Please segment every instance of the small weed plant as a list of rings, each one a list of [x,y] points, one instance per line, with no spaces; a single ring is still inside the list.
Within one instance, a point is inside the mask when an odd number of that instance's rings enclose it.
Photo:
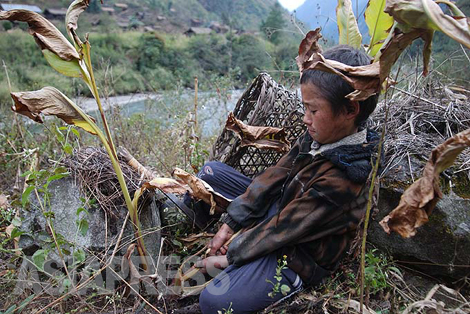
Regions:
[[[233,314],[234,312],[233,308],[232,307],[232,301],[227,309],[223,308],[222,310],[218,310],[217,313],[220,314]]]
[[[265,281],[273,285],[273,287],[272,291],[268,293],[268,296],[272,298],[279,293],[280,293],[284,296],[285,296],[292,290],[289,286],[285,284],[281,284],[282,278],[282,270],[288,268],[287,265],[287,256],[285,255],[284,254],[283,258],[278,260],[278,264],[276,268],[276,273],[274,277],[274,281],[267,279]]]
[[[385,254],[381,253],[376,249],[372,249],[367,252],[365,256],[366,265],[365,268],[365,289],[368,294],[377,294],[391,287],[388,280],[392,272],[400,276],[403,276],[401,272]],[[353,273],[349,273],[348,275],[350,279],[353,286],[357,286],[358,282],[356,277]]]

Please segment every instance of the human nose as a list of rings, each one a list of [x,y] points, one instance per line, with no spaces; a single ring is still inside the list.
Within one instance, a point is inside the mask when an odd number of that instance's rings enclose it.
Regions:
[[[307,109],[303,117],[303,123],[307,125],[310,125],[311,123],[311,118],[308,110]]]

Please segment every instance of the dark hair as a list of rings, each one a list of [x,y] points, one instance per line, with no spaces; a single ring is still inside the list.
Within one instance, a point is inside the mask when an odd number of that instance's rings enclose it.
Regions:
[[[338,75],[318,70],[310,69],[303,71],[300,82],[302,84],[311,83],[319,88],[323,96],[329,101],[332,106],[332,112],[336,115],[348,110],[351,102],[345,97],[355,89]],[[346,45],[339,45],[325,51],[323,55],[326,59],[330,59],[352,66],[360,66],[370,64],[371,60],[365,52]],[[355,120],[355,124],[359,126],[365,122],[371,113],[375,110],[378,100],[378,95],[373,95],[367,99],[359,102],[360,110],[358,115]]]

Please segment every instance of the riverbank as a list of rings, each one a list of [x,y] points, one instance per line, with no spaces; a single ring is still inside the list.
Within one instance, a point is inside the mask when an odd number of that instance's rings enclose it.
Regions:
[[[106,97],[101,99],[104,111],[112,107],[119,106],[124,106],[128,104],[148,100],[157,100],[162,99],[163,95],[159,93],[135,93],[137,94],[123,95]],[[86,112],[96,111],[98,107],[95,99],[86,97],[81,97],[73,99],[76,104]]]

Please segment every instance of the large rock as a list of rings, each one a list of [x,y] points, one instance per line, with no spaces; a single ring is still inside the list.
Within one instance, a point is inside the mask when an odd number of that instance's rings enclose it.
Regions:
[[[381,188],[377,214],[371,223],[369,231],[368,240],[380,249],[388,252],[398,260],[433,276],[457,280],[470,275],[470,228],[470,199],[461,198],[452,192],[448,192],[438,203],[429,218],[429,222],[418,229],[417,234],[413,237],[407,239],[401,238],[397,233],[386,234],[380,226],[378,222],[398,205],[403,189],[397,187],[397,184],[391,184]]]
[[[71,252],[76,248],[81,248],[86,252],[91,251],[111,254],[120,232],[127,213],[127,207],[122,207],[113,215],[105,214],[104,210],[96,206],[86,208],[89,214],[82,212],[77,217],[77,209],[84,206],[79,189],[70,177],[51,182],[49,186],[49,200],[50,206],[45,207],[46,215],[53,215],[53,227],[56,233],[66,241],[72,243],[72,245],[63,244],[64,248]],[[37,248],[54,247],[51,241],[50,231],[46,225],[46,219],[42,208],[32,193],[31,198],[31,205],[29,210],[21,210],[22,225],[21,230],[27,233],[20,237],[19,245],[26,255],[32,255]],[[160,247],[160,229],[161,225],[159,209],[155,199],[151,196],[140,211],[140,220],[144,236],[144,242],[150,256],[155,260],[159,253]],[[121,244],[122,248],[118,251],[118,255],[123,255],[134,237],[132,223],[129,218],[123,234]],[[85,218],[89,226],[88,231],[83,235],[78,229],[77,220]],[[59,258],[53,248],[48,256],[53,259]]]

